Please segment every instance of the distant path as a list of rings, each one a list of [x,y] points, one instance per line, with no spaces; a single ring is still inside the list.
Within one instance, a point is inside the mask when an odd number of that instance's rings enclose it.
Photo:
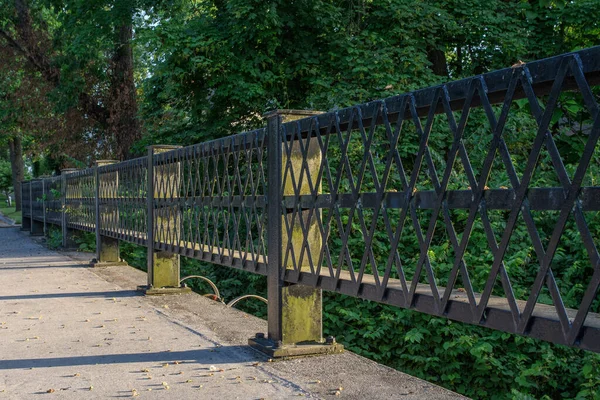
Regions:
[[[6,217],[0,212],[0,227],[6,227],[17,226],[12,223],[14,222],[7,217]]]

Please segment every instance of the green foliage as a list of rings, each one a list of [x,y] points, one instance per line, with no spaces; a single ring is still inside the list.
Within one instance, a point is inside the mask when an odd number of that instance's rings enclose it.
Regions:
[[[15,211],[16,208],[14,204],[10,207],[7,206],[5,194],[0,194],[0,214],[13,220],[16,224],[20,224],[22,221],[22,216],[21,211]]]
[[[155,142],[189,144],[262,125],[261,113],[276,107],[330,110],[427,86],[449,77],[455,79],[509,66],[518,60],[533,60],[600,43],[599,28],[594,16],[595,0],[533,2],[492,0],[410,1],[404,0],[364,1],[315,0],[258,2],[234,0],[225,2],[201,1],[193,6],[183,4],[177,19],[167,10],[157,8],[138,20],[137,41],[139,56],[147,76],[142,83],[142,113],[147,130],[143,144]],[[446,57],[447,77],[433,75],[431,53],[438,50]]]
[[[0,159],[0,190],[6,194],[12,192],[12,174],[11,165],[9,161],[4,160]]]
[[[51,249],[57,249],[61,247],[62,245],[62,230],[59,228],[53,226],[49,226],[49,228],[47,232],[46,241],[46,245]]]
[[[436,14],[432,7],[415,8],[408,2],[369,3],[373,11],[365,15],[364,29],[355,29],[347,14],[348,6],[345,2],[322,0],[304,0],[292,3],[281,0],[267,3],[234,0],[226,2],[204,2],[187,15],[187,19],[158,19],[150,22],[146,30],[140,30],[139,42],[151,51],[152,61],[161,60],[153,69],[153,75],[144,81],[144,101],[142,110],[149,133],[145,141],[173,140],[183,144],[189,144],[230,133],[237,132],[262,124],[262,112],[275,107],[286,108],[330,109],[385,96],[398,91],[416,87],[414,83],[435,82],[426,54],[428,26],[420,25],[424,15]]]
[[[120,248],[121,256],[125,262],[134,267],[142,270],[147,272],[147,251],[146,247],[127,242],[120,242]]]
[[[78,251],[92,253],[96,251],[96,238],[94,233],[86,232],[81,231],[74,235],[73,239],[78,246]]]
[[[34,177],[45,175],[52,175],[60,171],[60,165],[57,160],[49,156],[45,155],[39,155],[32,163],[32,172]]]

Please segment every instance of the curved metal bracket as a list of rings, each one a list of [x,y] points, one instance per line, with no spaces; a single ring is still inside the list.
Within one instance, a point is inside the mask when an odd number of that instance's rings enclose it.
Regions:
[[[227,304],[228,307],[232,307],[234,306],[240,301],[246,298],[255,298],[259,300],[260,300],[266,304],[268,304],[268,300],[263,297],[257,295],[249,294],[247,295],[243,295],[238,297],[234,299],[228,303]]]
[[[185,277],[180,280],[180,284],[182,284],[185,280],[193,278],[198,278],[203,280],[209,284],[213,290],[215,296],[216,296],[217,300],[223,302],[222,297],[221,299],[220,293],[216,285],[209,279],[203,276],[197,275],[191,275]]]

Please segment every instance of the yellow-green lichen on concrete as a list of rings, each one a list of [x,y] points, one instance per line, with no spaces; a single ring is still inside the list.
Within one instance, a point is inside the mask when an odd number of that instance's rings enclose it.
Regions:
[[[286,269],[293,269],[294,261],[301,271],[310,272],[311,258],[313,267],[317,268],[322,247],[322,237],[317,222],[320,215],[320,211],[313,211],[305,210],[297,214],[288,214],[282,218],[287,218],[287,225],[285,220],[283,221],[282,240],[284,259],[287,252],[288,255]],[[291,226],[292,230],[291,249],[288,251],[288,246],[289,238],[286,226]],[[308,247],[304,246],[304,233],[302,227],[303,226],[308,230],[306,243]],[[309,260],[309,252],[311,257]],[[302,224],[299,220],[302,219]]]
[[[119,240],[101,235],[100,238],[98,258],[98,262],[102,263],[111,262],[120,262]],[[99,171],[98,180],[99,178],[98,193],[100,198],[113,198],[117,197],[118,185],[118,172],[114,171],[108,172],[103,171]],[[114,205],[101,204],[99,211],[100,228],[110,229],[119,225],[118,212],[118,208]],[[117,160],[96,160],[96,167],[102,167],[117,163]]]
[[[302,285],[291,285],[282,289],[282,330],[283,344],[294,344],[302,342],[311,341],[318,342],[322,340],[322,295],[321,290],[316,290],[310,287]]]
[[[153,258],[154,256],[153,265],[154,265],[152,286],[156,288],[167,287],[179,287],[180,275],[180,259],[179,255],[175,255],[167,252],[154,252]]]
[[[99,262],[119,262],[120,260],[119,243],[118,239],[111,238],[106,236],[100,236]]]
[[[165,206],[155,210],[155,220],[156,227],[155,240],[164,243],[172,243],[176,244],[179,243],[180,233],[181,215],[179,209],[176,207]]]
[[[287,147],[291,146],[289,158],[285,143],[282,147],[282,158],[283,162],[282,167],[283,175],[282,179],[284,194],[286,196],[292,196],[296,194],[296,189],[302,195],[312,195],[311,186],[317,193],[321,193],[321,185],[317,185],[317,180],[322,158],[322,152],[316,138],[301,139],[303,142],[302,147],[299,140],[295,141]],[[306,165],[303,165],[303,157],[302,148],[306,153]],[[309,179],[308,175],[310,175],[310,185]]]
[[[181,169],[180,162],[172,162],[161,165],[156,165],[154,168],[154,198],[179,198],[179,190],[181,182]],[[174,150],[182,146],[167,146],[163,147],[157,146],[153,146],[153,150],[154,154],[158,154]]]

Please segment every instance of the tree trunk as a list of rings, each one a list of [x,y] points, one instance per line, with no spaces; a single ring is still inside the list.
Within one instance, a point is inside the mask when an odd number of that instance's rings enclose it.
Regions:
[[[457,77],[462,77],[463,69],[463,63],[462,48],[459,43],[457,46],[457,65],[456,69]]]
[[[14,190],[14,194],[16,211],[21,211],[21,182],[24,178],[24,166],[21,137],[17,135],[13,138],[9,140],[9,152],[12,174],[12,181]]]
[[[448,69],[445,54],[442,50],[437,49],[433,48],[427,48],[427,58],[432,64],[431,68],[434,74],[441,76],[448,77]]]
[[[109,128],[115,140],[116,148],[115,153],[122,160],[126,159],[130,157],[130,149],[134,142],[141,138],[141,131],[137,115],[138,108],[137,104],[134,77],[133,52],[131,43],[133,35],[131,20],[129,20],[119,28],[119,32],[117,46],[112,61],[111,96]]]

